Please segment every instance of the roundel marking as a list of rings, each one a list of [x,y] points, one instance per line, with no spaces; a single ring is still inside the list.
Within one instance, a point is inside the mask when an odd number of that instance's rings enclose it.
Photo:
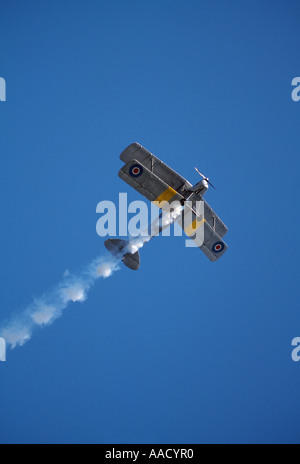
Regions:
[[[212,249],[213,252],[215,253],[219,253],[223,251],[224,249],[224,243],[222,242],[219,242],[215,243]]]
[[[129,174],[133,177],[140,177],[143,173],[143,169],[140,165],[136,164],[134,165],[132,165],[129,171]]]

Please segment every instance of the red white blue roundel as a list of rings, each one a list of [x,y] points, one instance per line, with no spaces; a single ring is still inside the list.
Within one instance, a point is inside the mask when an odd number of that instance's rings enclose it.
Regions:
[[[215,253],[219,253],[223,251],[224,249],[224,243],[222,242],[219,242],[215,243],[212,249],[213,252]]]
[[[143,169],[141,165],[135,164],[133,165],[132,165],[129,171],[130,176],[135,177],[135,178],[140,177],[143,173]]]

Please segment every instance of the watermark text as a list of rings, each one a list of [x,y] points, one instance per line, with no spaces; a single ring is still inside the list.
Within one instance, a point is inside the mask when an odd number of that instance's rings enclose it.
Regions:
[[[300,100],[300,77],[295,77],[292,81],[292,85],[294,88],[292,92],[292,100],[295,102],[299,102]]]
[[[149,204],[143,201],[134,201],[128,204],[127,193],[119,193],[119,206],[111,201],[102,201],[97,205],[96,212],[101,215],[97,222],[96,229],[97,233],[101,238],[108,237],[129,237],[133,238],[140,237],[154,237],[158,235],[170,237],[172,233],[177,237],[182,236],[184,231],[189,238],[186,242],[186,247],[197,246],[202,246],[204,242],[204,201],[185,201],[184,204],[178,201],[170,202],[165,201],[152,203],[149,212]],[[158,208],[161,211],[158,217]]]
[[[4,339],[0,337],[0,362],[5,362],[6,360],[6,343]]]
[[[6,101],[6,83],[5,78],[4,80],[1,76],[0,79],[0,101]]]
[[[295,337],[292,341],[292,346],[295,347],[292,352],[291,357],[292,355],[292,360],[295,362],[299,362],[300,360],[300,337]]]

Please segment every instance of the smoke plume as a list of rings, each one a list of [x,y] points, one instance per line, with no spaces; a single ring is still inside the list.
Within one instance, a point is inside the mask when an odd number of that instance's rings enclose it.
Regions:
[[[108,278],[116,271],[120,269],[119,265],[122,257],[115,257],[111,256],[107,258],[101,257],[96,259],[85,268],[80,274],[76,275],[66,271],[61,282],[51,290],[40,297],[35,299],[27,308],[7,322],[0,330],[0,337],[4,338],[7,344],[12,348],[23,345],[30,340],[35,329],[51,325],[58,318],[59,318],[70,303],[82,303],[86,301],[88,293],[90,289],[99,278]],[[134,253],[144,246],[148,242],[181,216],[182,207],[180,206],[170,212],[164,213],[151,224],[151,234],[148,235],[146,230],[140,237],[130,239],[127,251]]]
[[[66,271],[61,282],[51,290],[40,297],[35,299],[27,308],[7,322],[0,330],[0,336],[4,338],[7,344],[12,348],[23,345],[30,340],[35,329],[39,327],[43,327],[51,325],[63,312],[70,303],[83,303],[87,298],[88,293],[90,289],[98,279],[110,277],[113,273],[119,269],[119,260],[112,257],[107,258],[99,257],[87,266],[80,274],[76,275]]]

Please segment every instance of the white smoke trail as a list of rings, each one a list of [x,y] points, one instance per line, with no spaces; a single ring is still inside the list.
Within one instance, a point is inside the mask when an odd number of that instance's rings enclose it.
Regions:
[[[131,238],[127,247],[127,252],[134,254],[138,251],[147,243],[153,238],[157,236],[164,230],[172,224],[177,221],[181,218],[184,207],[179,202],[175,202],[171,205],[172,208],[162,212],[162,215],[158,216],[152,223],[149,227],[142,232],[141,235],[136,238]],[[149,235],[149,229],[152,232]],[[171,206],[168,204],[169,208]]]
[[[66,271],[61,282],[51,290],[40,297],[35,299],[25,310],[19,313],[0,329],[0,337],[4,338],[7,344],[13,349],[17,346],[22,346],[31,339],[33,333],[36,328],[48,326],[61,316],[63,312],[70,303],[85,302],[90,289],[99,278],[108,278],[116,271],[120,269],[119,267],[121,259],[112,256],[108,258],[99,257],[87,266],[80,274],[76,275]],[[136,238],[131,238],[127,247],[127,251],[133,254],[140,249],[148,242],[181,216],[182,208],[181,206],[170,212],[165,213],[154,221],[151,226],[151,235],[147,235],[146,231]]]
[[[22,312],[11,319],[4,327],[0,329],[0,335],[12,349],[18,346],[23,346],[27,341],[31,339],[33,332],[37,327],[43,327],[52,324],[57,318],[61,316],[65,308],[71,303],[82,302],[86,301],[88,292],[98,278],[109,278],[113,273],[119,269],[119,260],[113,257],[105,258],[99,257],[87,266],[79,275],[71,274],[67,271],[64,275],[63,280],[55,287],[50,291],[35,300]]]

